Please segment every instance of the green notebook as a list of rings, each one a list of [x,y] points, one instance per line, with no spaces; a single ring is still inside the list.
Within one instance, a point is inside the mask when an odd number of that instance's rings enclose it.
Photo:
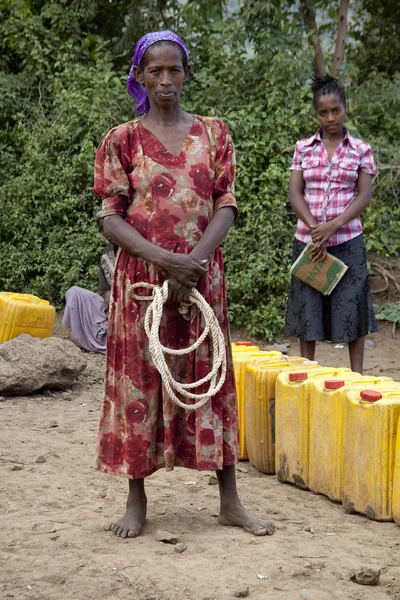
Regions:
[[[328,253],[325,259],[322,261],[313,262],[310,257],[310,254],[315,245],[310,243],[305,248],[301,254],[292,266],[290,271],[293,276],[295,276],[321,293],[326,296],[330,294],[339,282],[348,269],[347,265],[340,260]]]

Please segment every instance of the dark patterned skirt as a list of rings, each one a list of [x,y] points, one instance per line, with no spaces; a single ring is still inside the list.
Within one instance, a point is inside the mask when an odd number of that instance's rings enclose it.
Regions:
[[[327,248],[329,253],[341,260],[348,266],[348,270],[340,282],[329,296],[323,295],[295,277],[292,277],[288,301],[285,329],[285,335],[296,337],[306,341],[327,340],[337,343],[348,343],[377,330],[369,285],[365,247],[362,234],[345,243]],[[298,258],[306,245],[295,238],[292,257],[293,262]]]

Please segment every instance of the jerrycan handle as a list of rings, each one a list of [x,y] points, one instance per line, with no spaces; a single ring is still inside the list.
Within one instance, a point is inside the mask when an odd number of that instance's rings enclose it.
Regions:
[[[27,303],[32,303],[32,298],[27,294],[28,295],[18,294],[13,294],[9,296],[10,298],[11,299],[15,301],[19,301]]]
[[[367,377],[357,378],[353,378],[349,379],[346,383],[350,386],[355,385],[366,383],[374,383],[378,384],[382,382],[390,380],[390,378],[385,378],[381,379],[377,377],[371,377],[365,376]]]
[[[296,366],[300,366],[295,364],[291,361],[289,356],[283,353],[282,358],[284,360],[292,366],[294,367]],[[312,365],[316,365],[320,364],[316,361],[313,361],[305,359],[303,365],[306,366]]]
[[[330,368],[322,367],[318,370],[314,371],[310,371],[308,375],[309,378],[321,378],[321,376],[331,375],[333,376],[337,376],[340,374],[340,370],[336,368]]]

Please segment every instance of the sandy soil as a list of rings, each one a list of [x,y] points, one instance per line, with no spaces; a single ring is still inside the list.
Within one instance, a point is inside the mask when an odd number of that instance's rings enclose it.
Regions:
[[[0,598],[55,600],[73,599],[206,600],[232,598],[239,585],[249,585],[251,600],[400,599],[400,528],[392,523],[375,523],[361,516],[345,514],[340,506],[321,497],[278,482],[275,477],[259,474],[246,462],[237,467],[239,489],[244,502],[256,515],[273,518],[277,526],[277,533],[270,538],[254,538],[242,530],[218,526],[217,522],[218,502],[217,486],[209,485],[209,474],[178,469],[172,473],[159,472],[148,479],[149,519],[142,537],[135,540],[123,540],[103,530],[103,526],[123,512],[127,481],[94,472],[93,467],[97,428],[102,396],[103,357],[87,353],[88,367],[71,389],[65,392],[51,392],[7,399],[0,404],[1,447],[0,452]],[[374,336],[375,347],[366,351],[367,372],[390,375],[400,380],[400,335],[393,339],[389,325]],[[350,570],[361,566],[382,568],[380,585],[372,589],[349,581]],[[348,365],[347,349],[339,350],[327,344],[319,344],[318,355],[321,364]],[[188,548],[181,554],[176,553],[173,546],[157,542],[154,533],[159,528],[175,534]],[[45,462],[36,463],[38,456],[45,456]],[[234,338],[243,337],[243,333],[234,331]],[[290,350],[293,355],[298,349],[292,344]],[[67,336],[58,326],[56,333]]]

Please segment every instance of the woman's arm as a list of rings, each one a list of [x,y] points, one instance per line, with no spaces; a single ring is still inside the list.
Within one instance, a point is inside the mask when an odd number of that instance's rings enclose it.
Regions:
[[[230,206],[225,206],[217,210],[210,221],[199,241],[191,252],[190,255],[198,261],[203,261],[208,258],[223,241],[236,217],[235,209]]]
[[[207,269],[201,265],[201,261],[197,260],[195,256],[170,252],[155,245],[145,239],[135,228],[130,225],[119,215],[112,215],[104,217],[103,225],[105,233],[109,239],[123,249],[150,262],[154,263],[166,271],[173,277],[188,287],[194,287],[197,283],[198,279],[207,273]]]
[[[360,170],[357,185],[357,190],[358,192],[356,197],[342,214],[332,220],[317,226],[312,232],[312,240],[318,247],[323,244],[341,227],[350,221],[360,216],[369,204],[372,197],[372,176]]]
[[[316,220],[312,215],[306,202],[304,199],[304,183],[303,172],[301,171],[292,170],[291,173],[289,187],[289,201],[292,208],[299,219],[310,229],[317,226],[318,224]]]
[[[289,201],[292,208],[299,219],[311,230],[311,234],[318,225],[318,223],[311,213],[307,204],[304,198],[304,183],[303,172],[298,170],[292,170],[289,185]],[[313,261],[323,260],[326,255],[326,248],[322,245],[321,247],[317,247],[312,250],[310,256]]]
[[[208,225],[201,238],[190,254],[193,258],[202,263],[207,262],[209,257],[222,242],[225,238],[236,216],[235,209],[229,206],[225,206],[217,210]],[[191,288],[186,286],[175,279],[172,276],[169,281],[169,305],[178,306],[183,302],[188,302],[191,290]]]

